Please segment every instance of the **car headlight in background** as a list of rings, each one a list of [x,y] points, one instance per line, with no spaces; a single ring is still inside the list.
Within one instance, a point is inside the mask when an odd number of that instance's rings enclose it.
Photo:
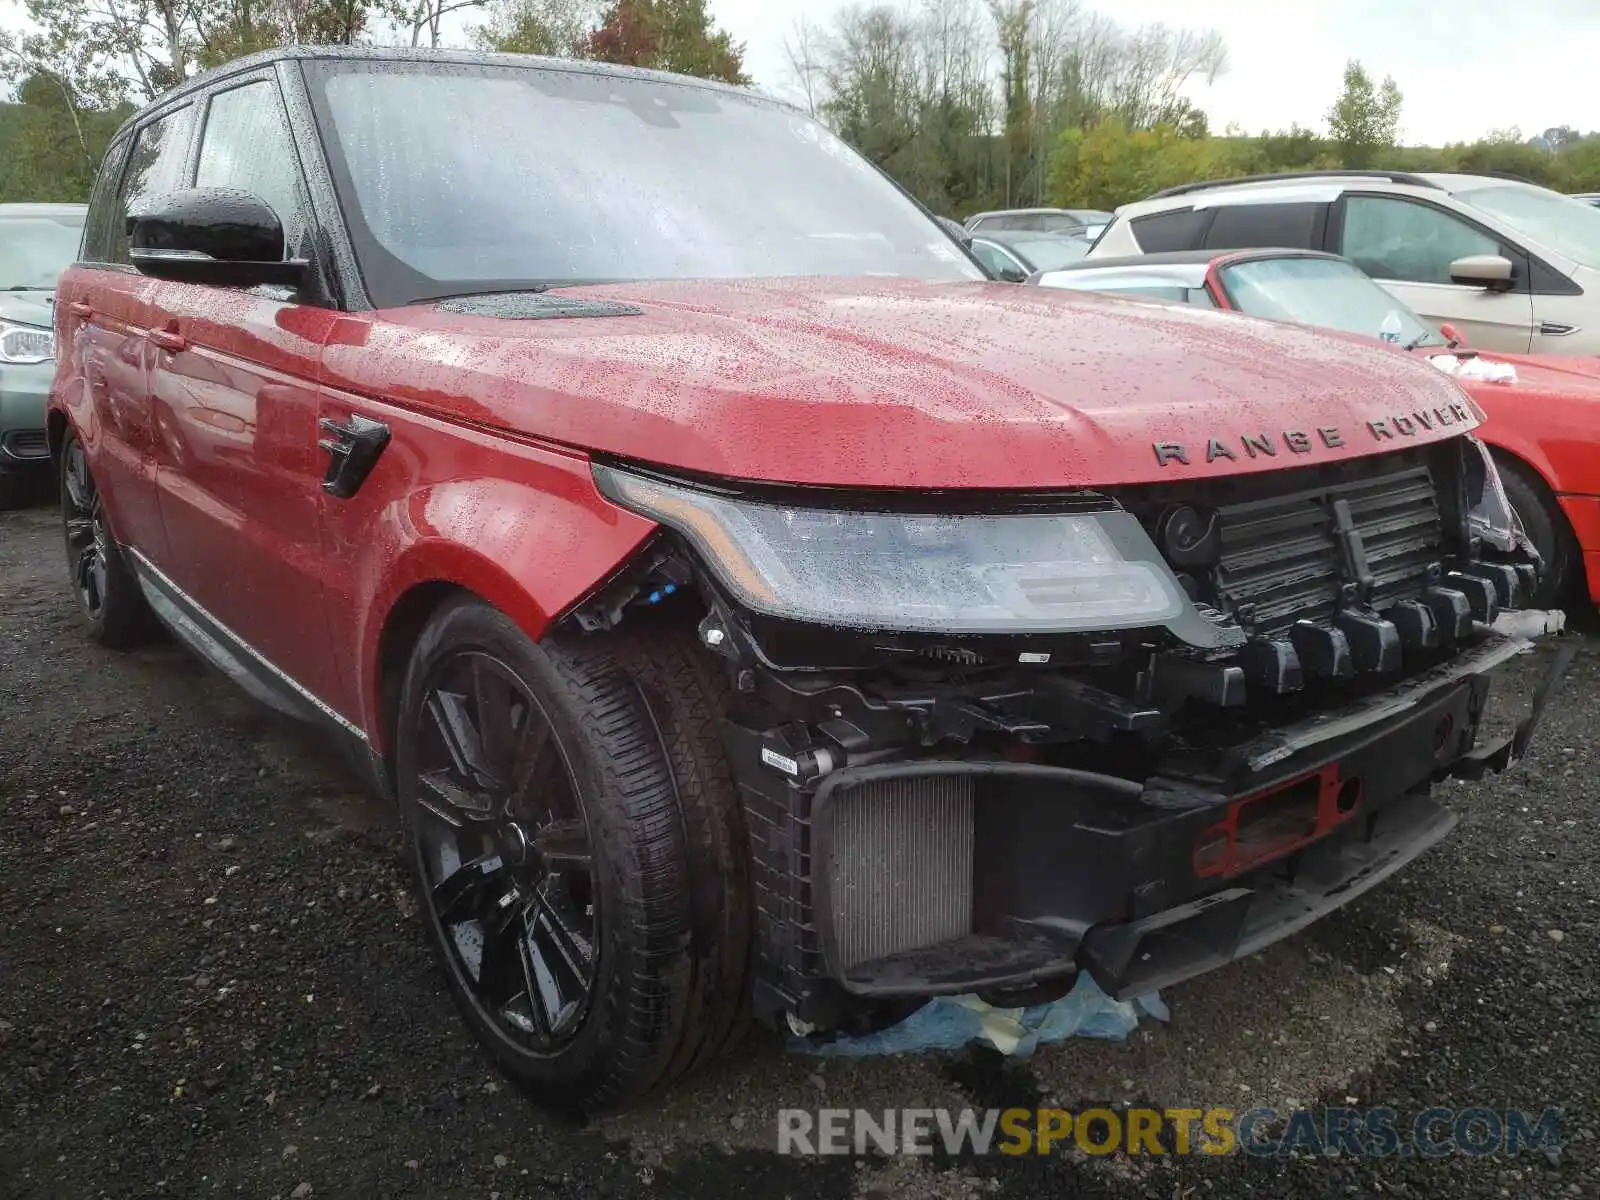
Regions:
[[[1135,517],[1123,511],[948,515],[795,507],[734,497],[605,466],[594,467],[598,487],[613,501],[674,529],[690,540],[722,585],[744,606],[770,616],[847,627],[966,634],[1108,630],[1163,625],[1190,609],[1190,603]]]
[[[50,329],[4,321],[0,321],[0,362],[14,364],[36,364],[51,360],[54,355],[54,334]]]

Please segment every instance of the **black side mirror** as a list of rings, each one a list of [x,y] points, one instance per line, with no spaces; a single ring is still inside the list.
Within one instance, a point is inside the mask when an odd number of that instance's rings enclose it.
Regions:
[[[254,194],[240,189],[208,187],[182,190],[154,198],[140,211],[127,216],[131,262],[141,273],[171,280],[244,287],[267,283],[298,287],[306,275],[307,263],[302,260],[284,261],[284,235],[281,221],[271,207]]]
[[[1001,281],[1011,283],[1025,283],[1029,277],[1028,273],[1019,267],[1010,265],[1000,267],[997,271],[997,278]]]

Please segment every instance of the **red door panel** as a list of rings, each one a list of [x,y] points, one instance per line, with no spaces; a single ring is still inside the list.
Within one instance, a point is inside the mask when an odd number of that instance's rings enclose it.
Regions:
[[[153,280],[128,272],[80,268],[63,280],[57,299],[60,327],[70,351],[64,345],[62,357],[79,375],[65,381],[64,401],[94,453],[96,479],[119,540],[161,564],[167,559],[167,552],[156,494],[154,452],[156,438],[149,400],[147,347],[144,335],[150,319],[149,298],[155,287]]]
[[[320,550],[319,501],[326,456],[318,449],[316,360],[332,314],[270,298],[209,286],[170,282],[160,284],[153,301],[152,400],[161,435],[156,457],[162,514],[173,555],[172,579],[197,603],[302,688],[321,699],[332,685]]]

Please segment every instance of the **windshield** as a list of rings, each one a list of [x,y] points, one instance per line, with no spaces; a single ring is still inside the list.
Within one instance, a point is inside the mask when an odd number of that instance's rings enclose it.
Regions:
[[[55,216],[0,216],[0,290],[53,290],[61,273],[77,259],[83,219],[81,214],[72,213]]]
[[[1082,260],[1087,254],[1091,243],[1084,238],[1055,235],[1033,239],[1010,238],[1007,244],[1030,263],[1036,270],[1056,270]]]
[[[1576,199],[1540,188],[1527,186],[1498,186],[1457,193],[1457,199],[1499,219],[1533,241],[1568,257],[1586,267],[1600,269],[1600,209]]]
[[[1338,259],[1297,258],[1253,259],[1224,267],[1220,279],[1237,309],[1247,314],[1328,328],[1394,342],[1404,346],[1446,344],[1446,340],[1412,310],[1351,264]]]
[[[1037,228],[1043,232],[1055,233],[1079,231],[1085,227],[1086,222],[1077,215],[1069,213],[1047,213],[1031,219],[1026,228]],[[1037,225],[1032,224],[1037,220]]]
[[[820,124],[783,106],[751,96],[691,85],[573,70],[431,63],[331,61],[307,64],[365,283],[380,307],[451,294],[616,280],[884,274],[935,280],[979,280],[983,275],[945,231],[886,178]]]

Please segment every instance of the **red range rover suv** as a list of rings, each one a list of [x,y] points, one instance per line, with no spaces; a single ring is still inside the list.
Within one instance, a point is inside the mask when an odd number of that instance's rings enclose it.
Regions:
[[[1473,429],[1481,416],[1457,385],[1432,367],[1311,329],[994,283],[928,213],[825,129],[792,109],[735,89],[652,73],[515,57],[309,49],[246,58],[189,82],[131,118],[112,143],[94,189],[82,251],[57,292],[58,368],[48,418],[73,586],[94,637],[117,649],[163,626],[266,703],[326,726],[398,806],[428,934],[468,1022],[499,1063],[552,1103],[593,1110],[622,1103],[715,1057],[755,1019],[812,1037],[889,1020],[930,995],[1045,996],[1084,969],[1119,997],[1172,983],[1256,950],[1362,893],[1443,837],[1456,818],[1428,795],[1434,780],[1502,768],[1523,752],[1539,708],[1513,739],[1476,745],[1492,669],[1528,646],[1490,628],[1535,582],[1538,567]]]

